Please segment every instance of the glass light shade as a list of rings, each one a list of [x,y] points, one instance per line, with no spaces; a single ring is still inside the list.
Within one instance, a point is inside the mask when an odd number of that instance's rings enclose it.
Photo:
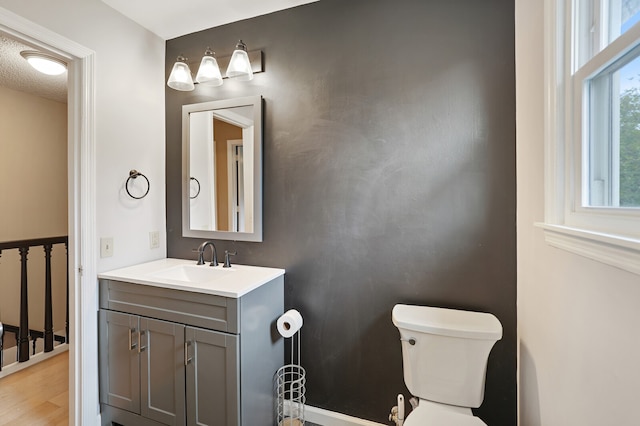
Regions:
[[[243,81],[248,81],[253,79],[253,73],[250,61],[246,49],[246,45],[240,40],[236,46],[236,49],[233,53],[226,72],[227,78]]]
[[[59,59],[43,53],[35,51],[22,51],[20,53],[35,70],[48,75],[60,75],[66,71],[66,63]]]
[[[201,61],[196,77],[196,81],[197,83],[209,86],[219,86],[223,84],[223,80],[221,74],[216,58],[214,57],[214,53],[207,49]]]
[[[189,91],[194,90],[194,85],[189,67],[185,58],[179,56],[171,71],[167,84],[171,88],[181,91]]]

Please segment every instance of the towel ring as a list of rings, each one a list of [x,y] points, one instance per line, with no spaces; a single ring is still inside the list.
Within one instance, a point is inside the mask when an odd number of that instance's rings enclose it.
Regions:
[[[129,176],[125,184],[125,188],[128,195],[132,198],[137,199],[141,199],[145,197],[149,192],[150,188],[150,183],[147,177],[143,174],[134,169],[129,172]],[[147,184],[147,189],[145,193],[141,196],[138,197],[131,194],[128,187],[129,183],[131,179],[135,179],[139,176],[141,176],[146,180]]]
[[[190,199],[194,199],[198,197],[199,194],[201,189],[200,182],[194,177],[190,177],[190,180],[192,180],[196,182],[198,186],[197,192],[194,196],[190,196]]]

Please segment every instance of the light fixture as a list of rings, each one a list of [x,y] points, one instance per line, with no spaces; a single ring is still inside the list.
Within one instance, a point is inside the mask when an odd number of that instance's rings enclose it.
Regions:
[[[168,80],[167,83],[168,86],[176,90],[183,91],[190,91],[194,90],[194,85],[190,69],[187,63],[187,58],[181,57],[183,56],[178,56],[176,62],[173,67]]]
[[[248,81],[253,79],[253,73],[246,46],[240,39],[234,51],[228,66],[226,74],[228,78],[230,78],[241,81]]]
[[[247,47],[240,39],[232,55],[216,58],[215,53],[208,46],[201,60],[195,79],[195,83],[213,87],[222,85],[224,77],[240,81],[248,81],[253,79],[253,74],[258,73],[263,71],[262,51],[258,49],[247,53]],[[173,67],[166,84],[171,88],[181,91],[192,91],[195,87],[191,72],[187,58],[179,55]],[[221,75],[221,68],[226,68],[226,75]]]
[[[196,81],[197,83],[209,86],[219,86],[223,84],[223,80],[221,74],[217,61],[215,57],[215,52],[211,51],[208,46],[201,61],[196,77]]]
[[[67,66],[65,62],[51,55],[42,52],[34,51],[22,51],[20,53],[22,57],[26,59],[29,64],[35,69],[40,72],[49,75],[59,75],[65,72],[67,68]]]

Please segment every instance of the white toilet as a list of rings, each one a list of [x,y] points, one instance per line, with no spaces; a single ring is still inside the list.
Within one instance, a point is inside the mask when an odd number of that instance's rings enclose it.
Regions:
[[[479,407],[483,401],[486,369],[489,354],[495,343],[502,338],[502,326],[498,319],[492,314],[422,306],[405,305],[397,304],[392,311],[392,321],[399,330],[402,344],[404,380],[409,392],[419,399],[419,405],[406,418],[403,426],[480,426],[486,424],[480,419],[473,416],[471,409]]]

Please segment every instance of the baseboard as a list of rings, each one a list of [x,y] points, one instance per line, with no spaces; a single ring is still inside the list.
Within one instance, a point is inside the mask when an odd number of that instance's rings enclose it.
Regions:
[[[305,416],[305,422],[313,423],[324,426],[386,426],[386,425],[358,418],[335,412],[307,405],[306,404],[304,410]]]
[[[29,360],[21,363],[16,361],[3,367],[0,373],[0,379],[36,364],[50,358],[66,351],[68,351],[69,345],[67,344],[59,344],[50,352],[38,352],[34,355],[31,355]],[[17,349],[14,345],[14,347],[7,349],[4,354],[5,360],[15,358]]]

